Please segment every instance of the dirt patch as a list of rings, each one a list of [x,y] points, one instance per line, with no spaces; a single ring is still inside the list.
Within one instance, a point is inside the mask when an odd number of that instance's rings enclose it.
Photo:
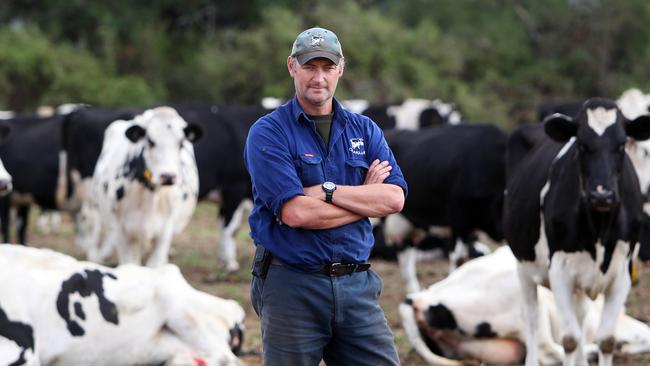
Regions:
[[[217,207],[209,203],[202,203],[198,207],[189,226],[174,242],[171,261],[178,265],[186,278],[197,288],[221,297],[236,299],[244,308],[247,315],[245,341],[242,358],[246,365],[262,365],[259,321],[250,303],[249,293],[250,287],[250,266],[253,254],[253,246],[248,236],[247,228],[241,229],[238,238],[238,255],[241,268],[236,274],[227,274],[222,270],[223,266],[218,259],[218,234],[216,225]],[[405,296],[403,283],[396,262],[372,261],[373,268],[380,274],[384,285],[381,297],[381,304],[394,334],[397,347],[403,365],[418,366],[426,364],[410,346],[402,328],[398,310],[398,306]],[[38,210],[34,210],[30,220],[29,240],[33,246],[51,248],[81,258],[81,251],[74,246],[71,220],[64,214],[61,226],[56,228],[56,232],[46,233],[35,226]],[[633,288],[627,303],[627,313],[646,323],[650,322],[650,265],[646,264],[640,268],[640,284]],[[447,271],[447,263],[443,261],[433,261],[419,265],[418,274],[421,284],[428,286],[444,277]],[[615,365],[641,366],[650,364],[650,354],[625,357],[616,357]],[[206,282],[208,278],[216,281]]]

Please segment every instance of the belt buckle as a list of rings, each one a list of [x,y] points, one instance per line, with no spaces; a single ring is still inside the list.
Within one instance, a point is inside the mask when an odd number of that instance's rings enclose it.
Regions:
[[[338,263],[333,263],[330,265],[330,269],[329,274],[331,276],[336,276],[337,274],[337,270],[341,265],[341,263],[337,262]]]

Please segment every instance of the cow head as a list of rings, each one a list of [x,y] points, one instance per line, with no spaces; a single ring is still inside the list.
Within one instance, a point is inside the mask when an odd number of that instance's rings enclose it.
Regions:
[[[618,205],[620,201],[619,186],[619,177],[624,165],[625,153],[625,144],[628,137],[638,140],[647,140],[650,136],[650,116],[642,116],[630,121],[624,117],[615,102],[600,98],[593,98],[586,101],[575,118],[555,113],[544,120],[544,127],[546,134],[556,141],[565,143],[572,139],[575,147],[572,151],[579,164],[579,174],[581,195],[594,210],[601,212],[608,212]]]
[[[134,124],[125,131],[127,138],[134,143],[142,144],[142,165],[143,175],[147,183],[152,186],[173,185],[180,173],[181,167],[181,154],[183,149],[187,149],[186,144],[195,142],[202,136],[202,130],[197,125],[189,124],[173,109],[169,107],[159,107],[148,111],[134,119]]]

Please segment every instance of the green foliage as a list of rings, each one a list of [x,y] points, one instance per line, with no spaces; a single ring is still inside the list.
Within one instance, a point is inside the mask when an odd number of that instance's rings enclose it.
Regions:
[[[645,25],[650,18],[650,5],[644,0],[571,0],[500,0],[494,1],[470,0],[370,0],[313,2],[245,0],[234,4],[225,0],[171,0],[135,2],[124,0],[101,2],[44,0],[8,2],[0,4],[0,21],[8,26],[0,29],[0,108],[30,109],[42,103],[83,102],[105,105],[142,104],[185,101],[255,103],[265,96],[288,98],[293,95],[293,86],[285,65],[294,38],[301,30],[317,25],[335,30],[342,42],[347,68],[336,95],[340,98],[365,98],[373,102],[396,102],[408,97],[439,98],[458,103],[471,120],[496,123],[507,128],[525,121],[535,121],[535,106],[545,99],[575,99],[598,95],[614,98],[630,86],[649,90],[650,29]]]

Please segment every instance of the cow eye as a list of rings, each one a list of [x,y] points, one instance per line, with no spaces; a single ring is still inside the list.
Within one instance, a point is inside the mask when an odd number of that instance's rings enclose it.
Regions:
[[[147,140],[149,147],[153,147],[151,148],[155,147],[155,142],[153,141],[149,138],[147,138]]]

